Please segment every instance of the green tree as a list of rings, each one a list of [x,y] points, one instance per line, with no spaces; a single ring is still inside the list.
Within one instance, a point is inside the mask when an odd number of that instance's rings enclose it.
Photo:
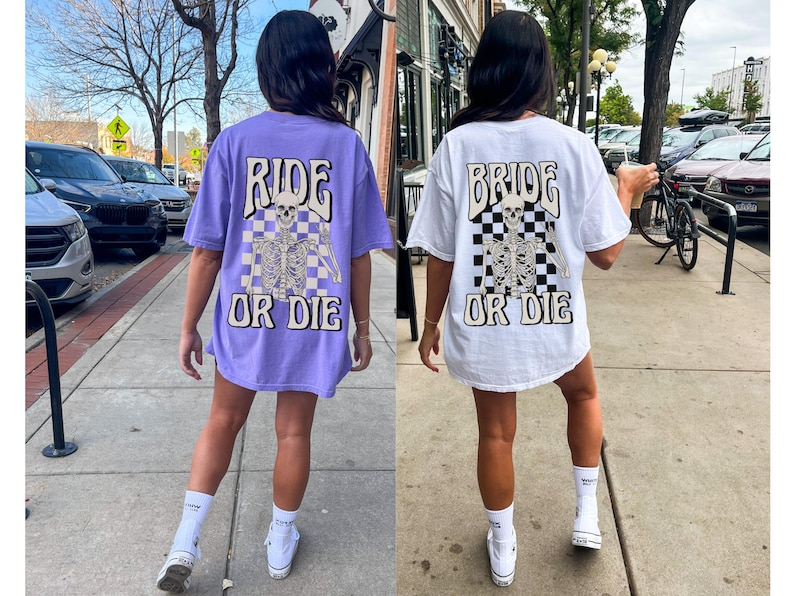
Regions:
[[[662,132],[666,117],[666,109],[670,86],[670,67],[678,46],[680,31],[686,12],[696,0],[641,0],[646,19],[645,57],[644,66],[644,93],[643,124],[641,136],[639,160],[643,163],[657,162],[660,154]]]
[[[578,88],[568,89],[568,81],[576,81],[581,55],[583,0],[519,0],[532,14],[537,15],[547,34],[560,93],[564,95],[566,105],[573,107],[567,113],[566,124],[572,125],[578,92]],[[590,31],[590,51],[600,48],[605,49],[611,57],[616,56],[637,42],[636,36],[631,34],[632,21],[639,13],[629,0],[591,0],[593,15]],[[589,85],[589,78],[586,74],[587,80],[583,83]]]
[[[664,126],[677,126],[679,116],[683,114],[685,111],[682,105],[678,103],[672,103],[666,105],[665,119]]]
[[[703,94],[696,94],[692,97],[696,101],[696,106],[701,109],[709,109],[729,112],[728,101],[730,91],[727,89],[723,91],[717,92],[711,87],[707,87]]]
[[[744,110],[747,114],[747,119],[748,123],[754,123],[757,112],[763,108],[763,95],[759,92],[758,81],[752,80],[745,80],[744,84],[743,107]]]
[[[640,115],[634,110],[631,97],[624,94],[620,84],[617,80],[606,89],[600,103],[600,115],[605,122],[634,126],[641,123]]]

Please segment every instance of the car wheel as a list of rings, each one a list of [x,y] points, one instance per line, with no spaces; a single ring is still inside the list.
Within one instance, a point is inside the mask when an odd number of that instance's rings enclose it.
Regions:
[[[160,251],[160,244],[148,244],[142,246],[134,247],[132,249],[135,255],[140,258],[146,258]]]

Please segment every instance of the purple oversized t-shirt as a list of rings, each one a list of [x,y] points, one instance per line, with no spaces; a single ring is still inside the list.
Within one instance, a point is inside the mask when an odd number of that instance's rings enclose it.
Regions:
[[[336,386],[352,366],[348,337],[350,313],[350,261],[374,249],[391,248],[393,243],[369,157],[356,132],[349,127],[310,116],[265,112],[223,130],[211,147],[196,200],[183,239],[194,246],[223,252],[212,336],[205,349],[215,357],[220,374],[237,385],[260,391],[306,391],[332,398]]]

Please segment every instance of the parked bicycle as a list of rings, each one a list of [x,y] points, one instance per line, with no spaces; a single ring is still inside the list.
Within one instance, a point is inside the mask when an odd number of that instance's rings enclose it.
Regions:
[[[633,211],[634,219],[633,223],[642,237],[652,245],[667,249],[655,264],[660,264],[672,246],[676,246],[679,259],[683,268],[688,271],[694,268],[697,260],[699,231],[693,209],[688,198],[679,198],[664,179],[660,179],[659,184],[646,194],[639,209]]]

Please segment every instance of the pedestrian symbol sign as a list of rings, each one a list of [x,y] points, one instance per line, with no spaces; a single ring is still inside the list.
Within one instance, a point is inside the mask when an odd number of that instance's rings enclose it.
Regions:
[[[190,154],[194,160],[196,160],[200,157],[201,153],[200,149],[196,147],[195,147],[191,149]]]
[[[116,139],[122,139],[129,130],[129,126],[122,120],[120,116],[116,116],[110,123],[107,128]]]

